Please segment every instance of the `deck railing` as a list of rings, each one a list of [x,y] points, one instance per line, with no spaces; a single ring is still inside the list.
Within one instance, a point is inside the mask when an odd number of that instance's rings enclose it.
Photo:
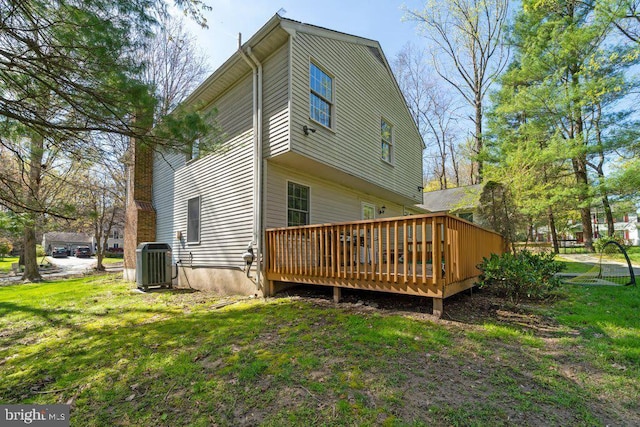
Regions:
[[[446,286],[474,279],[479,273],[477,266],[485,255],[503,252],[504,244],[501,236],[453,216],[441,214],[427,214],[384,219],[272,229],[266,230],[266,244],[267,250],[266,273],[269,280],[372,289],[413,294],[444,297],[448,296]]]

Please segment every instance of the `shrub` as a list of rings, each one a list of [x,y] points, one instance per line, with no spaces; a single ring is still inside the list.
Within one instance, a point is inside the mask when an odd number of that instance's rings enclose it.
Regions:
[[[124,255],[123,252],[120,252],[108,250],[104,254],[105,257],[112,258],[123,258]]]
[[[547,297],[551,291],[560,284],[560,279],[554,275],[565,267],[562,264],[554,261],[554,254],[549,252],[534,254],[525,250],[516,254],[506,253],[502,255],[492,254],[490,258],[483,258],[483,262],[477,267],[482,271],[479,283],[481,288],[486,288],[499,295],[510,299],[514,304],[518,304],[522,298],[539,299]]]
[[[13,247],[11,243],[8,239],[2,238],[0,238],[0,259],[2,259],[6,256],[10,254],[13,249]]]
[[[36,255],[37,257],[41,257],[45,256],[45,253],[44,249],[42,245],[36,245]]]
[[[610,245],[605,248],[603,247],[609,242],[613,241],[619,244],[626,249],[623,239],[614,236],[608,237],[603,237],[595,240],[593,244],[594,248],[597,253],[602,253],[603,249],[607,253],[619,253],[619,248],[614,245]]]

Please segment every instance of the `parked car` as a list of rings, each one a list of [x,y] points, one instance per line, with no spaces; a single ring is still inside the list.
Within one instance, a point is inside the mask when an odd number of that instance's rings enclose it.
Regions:
[[[88,258],[91,257],[91,249],[87,246],[80,246],[75,250],[75,255],[77,258],[86,257]]]
[[[54,247],[52,251],[51,256],[55,258],[62,257],[67,257],[68,255],[68,253],[67,248],[63,247]]]

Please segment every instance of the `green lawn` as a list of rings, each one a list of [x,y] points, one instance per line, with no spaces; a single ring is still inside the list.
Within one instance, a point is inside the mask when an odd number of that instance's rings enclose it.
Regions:
[[[18,257],[5,257],[1,259],[0,260],[0,273],[6,273],[10,271],[11,271],[11,264],[13,263],[17,263],[19,259]]]
[[[139,293],[108,275],[54,282],[0,287],[0,403],[71,403],[71,426],[245,425],[605,425],[640,425],[640,288],[562,287],[565,294],[553,304],[533,305],[512,311],[506,307],[476,310],[479,316],[454,321],[457,305],[463,315],[486,297],[484,292],[456,296],[449,305],[451,316],[439,321],[419,312],[399,313],[350,304],[335,305],[324,299],[279,298],[238,301],[230,306],[204,293],[171,292]]]
[[[116,258],[106,257],[102,259],[103,265],[107,265],[121,263],[123,262],[123,258],[122,257]]]
[[[564,265],[564,269],[560,273],[570,273],[581,274],[590,271],[594,266],[594,264],[585,263],[579,262],[575,262],[556,254],[555,261],[562,263]]]
[[[629,257],[630,261],[634,264],[640,265],[640,247],[630,247],[626,249],[628,257]],[[613,255],[605,254],[605,257],[612,259],[620,260],[623,261],[625,260],[623,255],[619,254],[614,256]]]

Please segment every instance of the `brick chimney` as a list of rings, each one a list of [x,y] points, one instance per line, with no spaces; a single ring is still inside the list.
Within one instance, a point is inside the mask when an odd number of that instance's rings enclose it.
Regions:
[[[125,280],[135,281],[136,255],[136,249],[139,243],[143,242],[154,241],[156,236],[156,213],[152,203],[153,159],[153,148],[147,144],[142,143],[136,139],[132,138],[128,153],[127,192],[124,238],[124,270],[123,275]]]

